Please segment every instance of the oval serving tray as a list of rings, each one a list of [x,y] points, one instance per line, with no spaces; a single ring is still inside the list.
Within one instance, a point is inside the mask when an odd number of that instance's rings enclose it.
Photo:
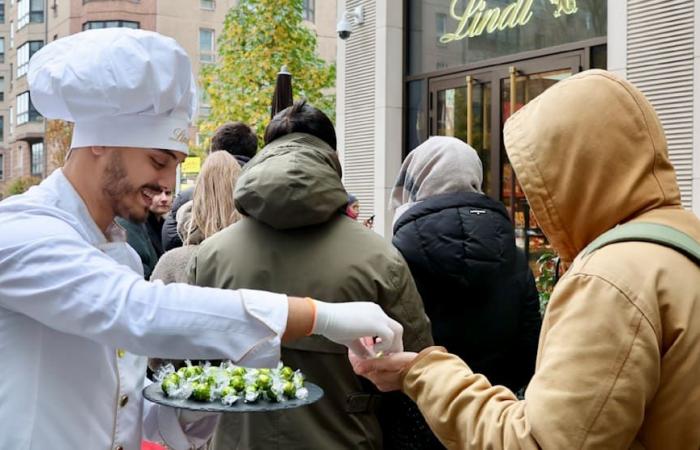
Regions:
[[[260,399],[252,403],[245,403],[242,398],[232,405],[228,406],[218,401],[212,402],[201,402],[192,400],[174,399],[167,397],[163,392],[159,383],[153,383],[143,389],[143,397],[154,403],[171,407],[197,411],[225,413],[262,412],[290,409],[309,405],[317,401],[323,397],[324,393],[320,387],[312,383],[305,382],[304,386],[308,391],[308,397],[302,400],[298,399],[289,400],[282,402],[273,402],[264,399]]]

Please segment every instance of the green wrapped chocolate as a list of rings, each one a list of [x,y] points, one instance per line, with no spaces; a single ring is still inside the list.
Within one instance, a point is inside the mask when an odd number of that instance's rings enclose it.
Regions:
[[[245,381],[243,377],[238,375],[234,375],[236,376],[232,376],[229,382],[229,386],[239,392],[243,391],[245,388]]]
[[[296,386],[290,381],[286,381],[282,386],[282,391],[285,397],[290,398],[295,398],[296,392]]]
[[[280,377],[285,380],[291,381],[294,375],[294,372],[292,368],[288,366],[284,366],[280,371]]]
[[[168,394],[178,387],[180,382],[180,376],[176,373],[171,373],[162,380],[161,388],[164,393]]]
[[[192,397],[198,401],[207,402],[211,400],[211,386],[207,383],[194,383],[193,386]]]
[[[272,385],[272,379],[270,375],[264,373],[259,375],[258,376],[256,380],[256,384],[261,390],[265,390],[270,388]]]
[[[229,371],[230,375],[234,376],[238,376],[243,377],[246,373],[246,369],[242,367],[235,367],[231,369],[229,369]]]

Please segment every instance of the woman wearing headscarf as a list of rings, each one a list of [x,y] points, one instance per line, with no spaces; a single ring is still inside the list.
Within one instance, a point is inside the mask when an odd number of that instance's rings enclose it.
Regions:
[[[448,137],[432,137],[410,153],[404,162],[392,193],[391,206],[394,213],[393,242],[407,261],[432,324],[435,343],[466,360],[476,372],[484,374],[495,384],[503,384],[515,392],[524,387],[534,373],[535,359],[541,322],[537,289],[524,254],[515,244],[514,229],[504,206],[481,192],[483,169],[477,152],[459,139]]]

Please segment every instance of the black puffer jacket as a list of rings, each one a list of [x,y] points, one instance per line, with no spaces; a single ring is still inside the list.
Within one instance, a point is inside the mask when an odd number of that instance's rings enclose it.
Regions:
[[[533,373],[541,323],[537,290],[524,254],[515,244],[513,226],[503,205],[482,194],[470,193],[454,193],[434,196],[413,207],[401,216],[395,225],[393,242],[407,261],[431,321],[436,345],[442,345],[465,360],[474,371],[486,375],[493,384],[502,384],[515,391],[527,384]]]

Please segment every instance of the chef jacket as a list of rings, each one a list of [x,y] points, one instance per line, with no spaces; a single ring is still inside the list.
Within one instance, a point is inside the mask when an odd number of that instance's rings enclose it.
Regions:
[[[77,450],[140,449],[141,438],[163,442],[173,449],[197,448],[210,436],[217,419],[212,417],[186,424],[173,409],[144,402],[142,398],[148,356],[178,359],[194,358],[209,359],[229,358],[247,366],[274,366],[279,359],[280,341],[286,323],[288,306],[285,296],[250,290],[230,291],[176,284],[149,283],[142,278],[140,262],[135,252],[126,244],[123,230],[114,223],[108,230],[109,240],[95,223],[85,204],[59,168],[40,184],[24,194],[0,201],[0,449],[25,450]]]

